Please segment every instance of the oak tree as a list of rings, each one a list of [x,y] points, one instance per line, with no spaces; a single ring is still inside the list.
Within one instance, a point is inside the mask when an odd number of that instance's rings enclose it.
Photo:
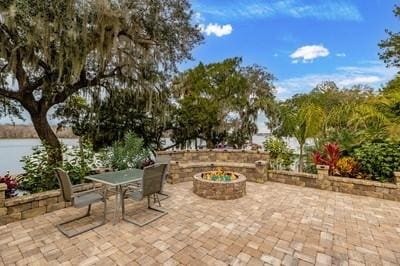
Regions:
[[[85,91],[96,91],[101,95],[105,88],[133,89],[137,91],[151,90],[155,88],[176,70],[177,63],[190,57],[190,51],[202,38],[198,28],[191,23],[192,12],[187,0],[55,0],[49,1],[7,0],[0,2],[0,96],[7,98],[20,105],[28,112],[39,137],[53,151],[52,163],[62,162],[62,155],[59,141],[49,125],[47,115],[51,108],[67,100],[71,95]]]

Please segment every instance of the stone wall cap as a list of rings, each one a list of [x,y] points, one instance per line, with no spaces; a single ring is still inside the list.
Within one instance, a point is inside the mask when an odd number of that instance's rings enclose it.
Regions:
[[[208,166],[215,167],[229,167],[248,168],[254,168],[256,167],[255,163],[240,163],[232,162],[218,161],[215,161],[211,162],[197,162],[185,163],[181,163],[178,165],[182,168],[189,168],[204,167]]]
[[[328,179],[331,180],[346,183],[358,184],[360,185],[371,186],[387,188],[398,188],[398,185],[391,183],[384,183],[377,181],[372,180],[358,179],[346,177],[332,176],[328,176]]]
[[[269,170],[270,173],[273,173],[285,175],[299,177],[304,177],[312,179],[319,179],[319,176],[315,174],[305,173],[291,171],[281,170]]]
[[[177,153],[204,153],[211,152],[230,153],[241,153],[260,154],[265,154],[267,155],[268,153],[264,151],[258,151],[260,150],[255,151],[253,150],[233,149],[192,149],[190,150],[182,150],[162,151],[156,151],[156,154],[163,155]]]
[[[22,204],[27,203],[34,201],[46,199],[60,196],[60,191],[58,190],[50,190],[52,191],[41,192],[29,195],[13,197],[13,198],[6,199],[5,204],[6,207],[8,207]]]
[[[60,190],[51,190],[49,191],[41,192],[23,196],[18,196],[11,198],[6,199],[5,202],[5,206],[8,207],[22,204],[40,200],[57,197],[61,195],[61,194]],[[85,184],[80,184],[76,186],[72,187],[74,192],[78,192],[86,190],[93,188],[93,184],[87,183]],[[103,186],[99,183],[94,185],[96,186],[94,187],[99,187]]]

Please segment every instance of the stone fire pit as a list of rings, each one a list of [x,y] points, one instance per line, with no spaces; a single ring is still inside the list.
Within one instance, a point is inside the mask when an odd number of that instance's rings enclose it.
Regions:
[[[240,198],[246,195],[246,178],[243,174],[229,172],[229,174],[234,174],[238,179],[227,181],[218,181],[208,180],[203,178],[208,172],[203,172],[194,175],[193,182],[193,192],[198,195],[204,198],[209,199],[224,200],[228,200]]]

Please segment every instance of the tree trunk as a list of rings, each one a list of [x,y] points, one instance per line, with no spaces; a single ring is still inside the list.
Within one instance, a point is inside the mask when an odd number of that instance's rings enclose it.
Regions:
[[[30,114],[33,125],[42,143],[46,145],[48,154],[48,160],[49,164],[56,166],[60,166],[62,162],[62,152],[61,145],[56,135],[50,126],[47,117],[47,110],[42,110],[37,112],[35,111],[28,110]]]
[[[213,149],[214,148],[214,144],[212,140],[211,139],[207,139],[206,141],[206,145],[208,149]]]
[[[303,149],[304,143],[299,143],[300,145],[299,163],[299,172],[303,172],[304,168],[303,157]]]
[[[251,131],[251,129],[248,130],[249,144],[252,145],[253,143],[253,138],[252,140],[253,135]]]

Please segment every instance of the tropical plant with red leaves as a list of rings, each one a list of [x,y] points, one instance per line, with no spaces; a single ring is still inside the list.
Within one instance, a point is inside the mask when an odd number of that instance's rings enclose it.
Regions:
[[[324,163],[323,157],[322,156],[320,152],[319,151],[315,151],[313,152],[312,152],[311,156],[312,162],[316,165],[323,165]]]
[[[328,143],[324,145],[324,149],[325,159],[324,158],[325,164],[329,166],[329,174],[333,174],[334,170],[335,171],[338,160],[339,162],[340,156],[340,148],[338,144],[336,143]]]
[[[316,165],[328,165],[329,167],[329,174],[333,174],[335,172],[337,163],[340,158],[340,148],[338,144],[336,143],[328,143],[323,146],[323,151],[322,155],[319,151],[315,151],[311,154],[313,163]]]
[[[7,187],[6,192],[5,190],[6,197],[12,197],[15,195],[15,191],[17,188],[19,184],[18,185],[18,181],[7,173],[5,176],[0,176],[0,183],[5,183]]]

